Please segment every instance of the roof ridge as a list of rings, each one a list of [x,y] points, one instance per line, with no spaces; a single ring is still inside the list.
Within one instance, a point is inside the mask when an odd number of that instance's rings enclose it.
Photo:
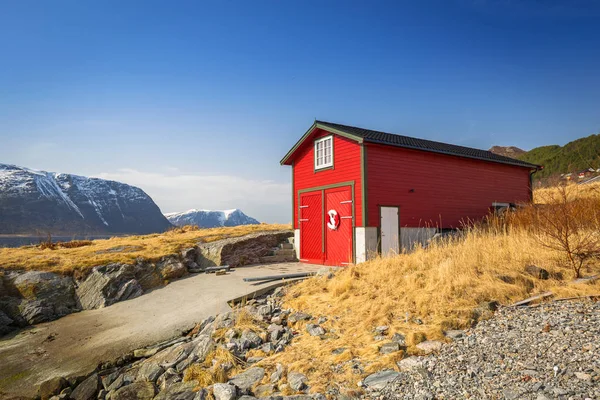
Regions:
[[[442,142],[381,131],[378,131],[354,126],[319,120],[315,120],[315,124],[319,124],[336,129],[345,130],[350,130],[353,132],[348,132],[362,137],[368,141],[391,145],[395,144],[401,147],[413,148],[418,150],[429,151],[470,158],[477,158],[492,162],[503,162],[531,168],[540,168],[540,166],[516,159],[494,153],[486,150],[449,143]],[[411,144],[407,143],[396,143],[388,138],[383,137],[378,139],[371,137],[377,135],[384,135],[399,139],[403,139],[404,142],[416,142]],[[469,155],[468,152],[482,152],[483,154],[477,156],[473,154]],[[430,145],[425,148],[424,144]],[[441,149],[434,149],[437,147]]]

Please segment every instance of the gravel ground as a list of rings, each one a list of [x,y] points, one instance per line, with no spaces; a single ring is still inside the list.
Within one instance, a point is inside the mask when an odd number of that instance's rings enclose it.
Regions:
[[[564,301],[545,304],[531,308],[501,308],[492,319],[482,322],[453,343],[443,347],[439,354],[418,358],[417,363],[399,363],[401,372],[395,379],[381,390],[370,392],[369,399],[454,399],[463,398],[486,399],[583,399],[600,400],[600,302],[584,301]]]

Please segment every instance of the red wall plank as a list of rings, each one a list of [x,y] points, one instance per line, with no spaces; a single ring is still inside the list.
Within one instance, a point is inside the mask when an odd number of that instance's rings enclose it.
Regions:
[[[492,202],[524,203],[529,201],[529,170],[526,168],[434,153],[374,144],[365,144],[365,150],[367,162],[366,179],[368,226],[379,226],[379,205],[400,205],[400,224],[405,227],[421,227],[428,226],[446,228],[461,227],[461,221],[482,219],[488,212]]]
[[[355,141],[335,135],[333,145],[334,164],[333,169],[314,172],[314,139],[330,135],[331,133],[318,129],[313,133],[313,137],[306,140],[302,148],[298,149],[294,159],[293,170],[294,168],[294,197],[293,201],[294,213],[294,219],[293,224],[294,228],[298,228],[298,211],[297,196],[298,190],[344,182],[355,181],[355,191],[354,195],[355,205],[355,222],[356,226],[361,226],[362,220],[361,164],[360,151],[360,145]]]

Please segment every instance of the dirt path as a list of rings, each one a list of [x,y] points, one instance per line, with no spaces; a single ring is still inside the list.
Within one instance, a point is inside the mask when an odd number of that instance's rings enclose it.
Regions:
[[[178,336],[183,331],[191,329],[195,323],[211,315],[225,311],[229,308],[226,302],[272,284],[253,285],[242,281],[244,277],[315,271],[320,267],[299,263],[289,263],[239,268],[230,274],[222,276],[199,274],[174,282],[163,288],[155,290],[138,298],[116,304],[106,308],[75,313],[55,321],[38,325],[5,337],[0,342],[0,399],[22,396],[29,398],[35,395],[40,383],[55,376],[84,375],[93,371],[100,362],[112,360],[130,351]]]

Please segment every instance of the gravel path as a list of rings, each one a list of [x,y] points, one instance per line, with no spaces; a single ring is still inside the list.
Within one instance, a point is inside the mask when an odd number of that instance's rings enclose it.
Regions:
[[[504,308],[498,311],[493,319],[482,322],[452,344],[444,346],[439,354],[419,358],[416,365],[400,367],[401,371],[397,378],[380,391],[370,393],[370,399],[452,399],[463,398],[486,399],[583,399],[600,400],[600,302],[582,301],[564,301],[545,304],[532,308]]]

